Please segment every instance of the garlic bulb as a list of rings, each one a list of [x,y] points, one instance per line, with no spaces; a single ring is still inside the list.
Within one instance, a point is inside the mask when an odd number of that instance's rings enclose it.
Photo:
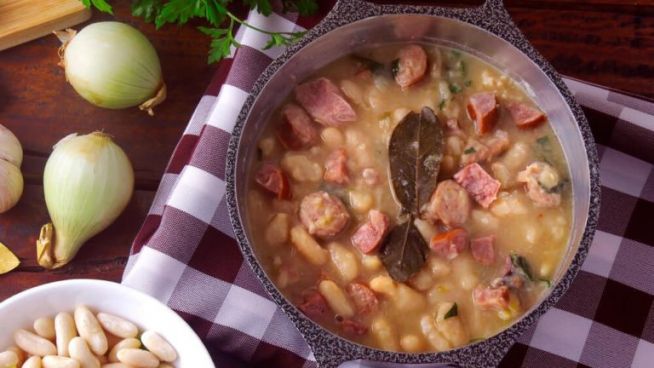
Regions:
[[[44,189],[45,199],[52,223],[44,225],[37,243],[37,259],[40,265],[46,268],[58,268],[68,263],[86,241],[106,228],[117,218],[127,205],[133,192],[134,182],[134,173],[129,160],[122,149],[106,134],[99,132],[86,135],[71,134],[56,144],[46,164],[44,175]]]
[[[23,156],[22,148],[19,141],[13,133],[5,127],[0,124],[0,213],[3,213],[14,207],[22,195],[24,186],[23,177],[20,170],[20,166],[22,162]]]
[[[23,155],[22,147],[16,136],[8,129],[2,125],[0,125],[0,160],[5,160],[12,164],[18,168],[22,165]]]

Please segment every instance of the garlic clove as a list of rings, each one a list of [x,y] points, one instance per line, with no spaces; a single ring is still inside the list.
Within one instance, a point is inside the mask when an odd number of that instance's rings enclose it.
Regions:
[[[17,267],[20,263],[19,259],[7,248],[4,244],[0,243],[0,275],[8,272],[12,270]]]
[[[7,161],[12,164],[19,168],[21,166],[23,158],[23,154],[22,147],[16,136],[7,128],[0,124],[0,160]]]
[[[13,207],[18,201],[22,195],[24,186],[23,177],[18,167],[8,161],[0,159],[0,213],[4,213]]]

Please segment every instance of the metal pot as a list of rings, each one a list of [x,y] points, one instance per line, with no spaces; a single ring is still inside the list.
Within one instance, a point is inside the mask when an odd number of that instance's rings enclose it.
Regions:
[[[469,367],[496,366],[517,338],[563,295],[576,275],[587,254],[598,218],[600,197],[597,153],[588,123],[578,104],[553,68],[528,42],[512,21],[500,0],[487,0],[484,6],[466,9],[399,5],[374,5],[361,0],[341,0],[324,20],[310,31],[299,43],[289,48],[267,68],[257,81],[240,114],[230,142],[227,160],[227,200],[234,231],[244,256],[272,298],[290,318],[311,347],[320,366],[328,368],[336,367],[346,361],[359,360],[379,362],[421,364],[451,364]],[[327,64],[362,47],[406,42],[438,44],[462,49],[493,65],[521,83],[527,92],[546,113],[562,144],[569,167],[574,198],[572,227],[569,244],[552,286],[541,301],[510,327],[494,336],[480,342],[444,352],[434,353],[404,353],[383,351],[358,344],[337,336],[308,319],[282,295],[262,268],[251,245],[251,232],[256,231],[249,226],[248,211],[245,199],[258,140],[269,117],[296,85]]]

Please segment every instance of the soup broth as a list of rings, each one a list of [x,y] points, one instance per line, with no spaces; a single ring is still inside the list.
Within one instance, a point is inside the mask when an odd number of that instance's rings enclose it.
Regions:
[[[571,221],[571,190],[567,165],[560,145],[546,117],[516,82],[481,60],[458,50],[430,45],[395,45],[366,50],[333,62],[296,87],[293,95],[273,114],[259,144],[248,194],[249,219],[256,255],[279,290],[308,317],[337,334],[361,344],[385,350],[412,352],[441,351],[459,347],[491,336],[508,327],[543,297],[567,247]]]

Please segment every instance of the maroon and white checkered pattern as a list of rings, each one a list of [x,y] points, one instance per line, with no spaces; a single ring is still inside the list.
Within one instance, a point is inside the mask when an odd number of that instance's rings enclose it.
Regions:
[[[151,209],[134,243],[122,283],[151,294],[181,314],[203,339],[218,367],[315,367],[315,359],[300,335],[278,307],[270,300],[242,257],[233,237],[224,198],[225,155],[232,128],[250,89],[260,73],[283,49],[260,50],[266,40],[260,33],[240,29],[236,38],[243,46],[229,59],[222,62],[197,107],[172,156]],[[602,207],[598,230],[586,262],[567,294],[511,349],[501,365],[507,367],[654,367],[654,167],[654,103],[631,97],[570,79],[565,81],[584,107],[599,145],[602,182]],[[252,13],[247,20],[256,27],[276,31],[297,31],[316,23],[319,17],[296,22],[295,17],[274,15],[268,18]]]

